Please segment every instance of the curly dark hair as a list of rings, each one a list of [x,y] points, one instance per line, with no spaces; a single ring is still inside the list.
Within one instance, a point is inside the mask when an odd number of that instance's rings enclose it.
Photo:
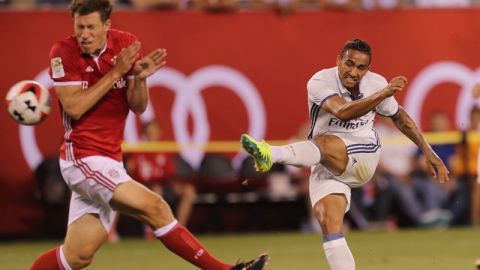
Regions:
[[[112,11],[112,5],[109,0],[72,0],[69,6],[70,14],[71,12],[72,18],[75,14],[82,15],[86,15],[90,14],[94,12],[99,12],[102,23],[109,19]]]
[[[370,59],[369,63],[371,62],[372,58],[372,54],[370,45],[365,41],[360,39],[355,39],[350,41],[350,40],[346,42],[340,54],[342,58],[345,57],[346,52],[349,50],[356,50],[364,53],[368,55]]]

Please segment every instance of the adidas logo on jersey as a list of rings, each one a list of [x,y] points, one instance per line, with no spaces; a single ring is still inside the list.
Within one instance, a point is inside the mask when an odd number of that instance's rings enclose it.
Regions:
[[[86,67],[88,68],[85,69],[85,72],[93,72],[94,70],[90,65]]]

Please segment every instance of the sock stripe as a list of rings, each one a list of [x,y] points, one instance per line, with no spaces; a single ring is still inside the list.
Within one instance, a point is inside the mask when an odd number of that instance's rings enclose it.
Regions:
[[[60,252],[61,247],[57,247],[56,250],[56,258],[58,266],[60,270],[65,270],[61,261],[61,257]]]
[[[58,248],[58,255],[57,259],[59,259],[60,260],[59,265],[61,270],[72,270],[72,269],[69,265],[64,254],[63,249],[63,245]]]
[[[327,242],[335,240],[342,238],[344,238],[344,234],[341,232],[332,234],[326,235],[324,235],[323,238],[324,242]]]
[[[154,235],[158,238],[163,236],[171,231],[178,225],[178,221],[176,220],[175,220],[171,222],[171,223],[164,226],[155,230],[154,233]]]

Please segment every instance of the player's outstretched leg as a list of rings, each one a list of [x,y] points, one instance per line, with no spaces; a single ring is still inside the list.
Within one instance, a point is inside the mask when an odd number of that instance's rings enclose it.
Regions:
[[[261,270],[265,266],[268,259],[269,258],[267,253],[265,253],[260,255],[256,258],[255,259],[248,262],[244,262],[238,263],[233,267],[232,266],[231,270]]]
[[[247,134],[243,134],[241,137],[241,141],[242,147],[254,158],[256,171],[265,172],[270,170],[273,163],[279,163],[303,167],[309,167],[319,163],[322,159],[322,155],[319,146],[312,141],[304,141],[278,146],[270,145],[264,141],[257,142]],[[320,144],[326,144],[329,146],[323,147],[330,152],[332,152],[337,149],[331,145],[336,145],[332,139],[325,135],[324,138],[319,139]],[[342,141],[335,136],[331,136],[340,141],[341,145],[339,145],[345,147]],[[330,151],[330,148],[334,149]],[[333,155],[327,155],[328,157]]]
[[[264,141],[257,142],[247,134],[243,134],[241,137],[241,143],[244,150],[248,153],[254,158],[256,170],[262,172],[266,172],[270,170],[272,166],[272,162],[270,149],[270,145]]]

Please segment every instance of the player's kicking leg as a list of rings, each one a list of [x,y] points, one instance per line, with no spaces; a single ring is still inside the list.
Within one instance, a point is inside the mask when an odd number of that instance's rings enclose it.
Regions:
[[[111,203],[113,208],[123,213],[131,215],[150,226],[154,232],[154,235],[170,250],[179,256],[201,269],[210,270],[262,270],[268,258],[267,254],[263,254],[250,262],[233,265],[224,263],[218,260],[210,254],[204,246],[191,234],[189,230],[177,222],[174,218],[171,210],[167,203],[158,195],[134,181],[128,181],[118,186],[115,190]]]
[[[257,142],[247,134],[241,135],[241,142],[243,149],[254,158],[256,171],[265,172],[269,171],[273,163],[279,163],[296,166],[305,167],[309,167],[321,163],[333,173],[337,175],[341,174],[345,169],[348,161],[348,157],[346,151],[346,147],[342,140],[338,137],[333,135],[327,135],[317,136],[314,140],[302,141],[290,144],[279,146],[270,145],[264,141]]]

